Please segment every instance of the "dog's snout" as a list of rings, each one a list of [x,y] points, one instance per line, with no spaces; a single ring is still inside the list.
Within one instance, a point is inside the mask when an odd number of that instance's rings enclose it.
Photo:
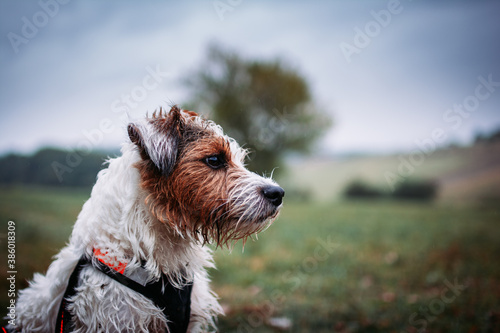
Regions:
[[[276,206],[277,206],[281,205],[285,192],[281,187],[277,186],[268,186],[263,188],[262,189],[262,193],[265,198],[271,203]]]

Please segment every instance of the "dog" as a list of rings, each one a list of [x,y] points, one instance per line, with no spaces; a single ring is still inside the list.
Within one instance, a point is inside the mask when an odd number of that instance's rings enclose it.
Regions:
[[[235,140],[225,135],[221,127],[195,113],[173,106],[168,113],[160,110],[149,117],[128,125],[129,141],[122,146],[122,156],[108,160],[108,167],[100,171],[90,197],[83,207],[74,226],[68,245],[59,252],[45,275],[35,274],[30,286],[20,292],[16,305],[17,324],[7,329],[16,332],[204,332],[216,329],[216,319],[223,311],[214,292],[210,289],[207,269],[214,268],[211,251],[206,245],[213,244],[217,247],[229,246],[267,228],[278,217],[285,191],[271,179],[260,176],[247,170],[243,164],[247,151],[241,148]]]

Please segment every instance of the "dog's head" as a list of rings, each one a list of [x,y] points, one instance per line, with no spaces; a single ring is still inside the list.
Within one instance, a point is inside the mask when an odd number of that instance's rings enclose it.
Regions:
[[[247,170],[244,165],[246,151],[239,146],[237,142],[224,134],[220,126],[203,119],[193,112],[182,110],[175,106],[167,113],[160,112],[140,122],[129,124],[128,133],[131,140],[136,146],[141,156],[141,161],[135,166],[140,170],[142,188],[148,193],[146,203],[155,217],[170,227],[183,237],[223,245],[233,240],[243,239],[266,228],[277,216],[282,205],[284,190],[270,179],[259,176]]]

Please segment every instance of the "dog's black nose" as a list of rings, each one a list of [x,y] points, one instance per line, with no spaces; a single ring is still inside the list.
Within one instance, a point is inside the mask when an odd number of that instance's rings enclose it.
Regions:
[[[277,206],[281,205],[285,192],[281,187],[277,186],[268,186],[263,188],[262,189],[262,193],[265,198],[271,203],[276,206]]]

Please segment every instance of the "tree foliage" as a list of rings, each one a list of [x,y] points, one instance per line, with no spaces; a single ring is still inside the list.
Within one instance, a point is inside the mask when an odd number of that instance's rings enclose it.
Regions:
[[[203,67],[192,73],[185,81],[191,92],[189,106],[194,109],[210,116],[215,121],[223,127],[226,132],[251,152],[249,166],[253,171],[269,173],[276,167],[282,166],[284,156],[289,153],[305,153],[310,151],[317,140],[331,124],[329,116],[319,110],[313,101],[309,87],[306,81],[298,72],[281,60],[264,61],[246,60],[233,52],[225,50],[218,45],[212,44],[209,48]]]

